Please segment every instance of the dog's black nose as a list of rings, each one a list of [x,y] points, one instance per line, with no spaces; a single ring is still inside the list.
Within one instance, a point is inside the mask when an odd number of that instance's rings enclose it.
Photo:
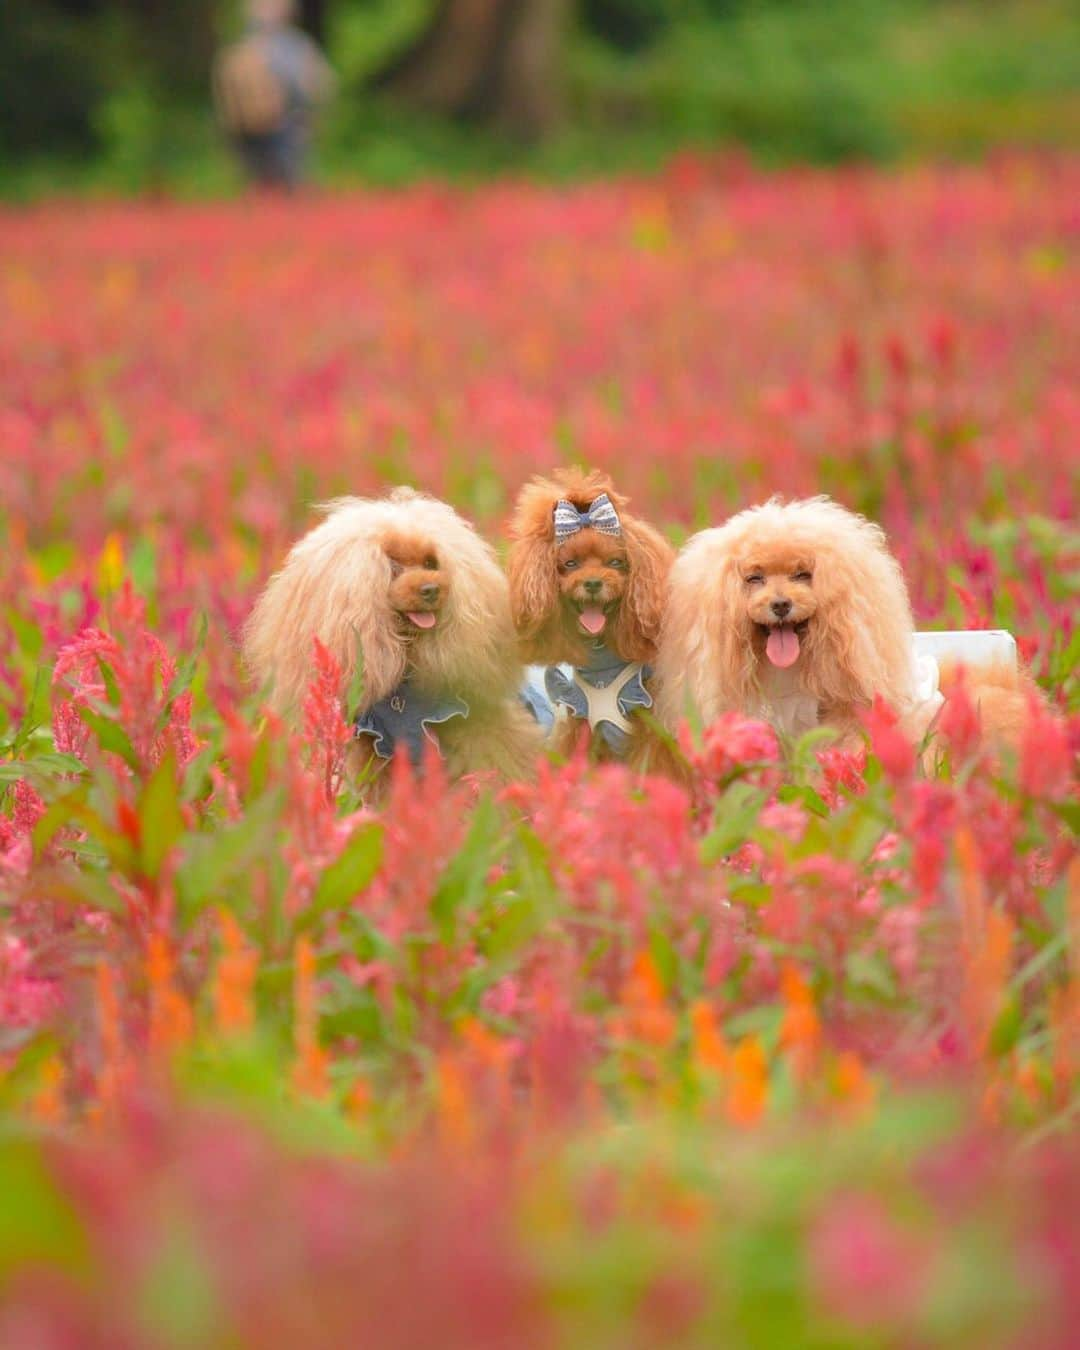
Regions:
[[[589,579],[584,582],[584,590],[591,596],[597,595],[601,590],[603,583],[601,579]]]
[[[432,603],[439,599],[440,589],[439,585],[432,583],[428,583],[420,587],[419,594],[422,600],[429,603]]]
[[[784,599],[778,599],[771,602],[771,609],[774,616],[778,619],[782,620],[786,618],[792,609],[792,601]]]

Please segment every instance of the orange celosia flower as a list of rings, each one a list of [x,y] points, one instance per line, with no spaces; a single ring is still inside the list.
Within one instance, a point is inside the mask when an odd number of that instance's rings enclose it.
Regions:
[[[984,1120],[991,1125],[996,1125],[1000,1123],[1002,1112],[1003,1085],[1000,1077],[994,1075],[987,1080],[980,1099],[980,1112]]]
[[[961,828],[956,835],[956,852],[960,870],[962,913],[962,959],[964,979],[962,998],[963,1016],[972,1045],[982,1054],[986,1052],[994,1022],[1000,1009],[1010,971],[1013,940],[1013,924],[1008,915],[988,905],[975,839],[967,828]]]
[[[42,1066],[40,1073],[40,1083],[31,1103],[31,1114],[36,1121],[47,1125],[55,1125],[61,1123],[66,1114],[64,1098],[65,1073],[63,1064],[58,1055],[51,1055]]]
[[[466,1150],[474,1139],[476,1130],[475,1115],[467,1078],[457,1057],[451,1052],[445,1052],[439,1056],[436,1068],[436,1096],[437,1126],[440,1139],[447,1146],[456,1150]]]
[[[328,1055],[319,1044],[315,954],[308,939],[302,936],[296,943],[294,959],[294,1043],[296,1057],[293,1070],[293,1081],[296,1091],[302,1095],[323,1098],[329,1091],[328,1070]]]
[[[459,1023],[459,1032],[463,1041],[482,1063],[489,1066],[500,1066],[505,1065],[512,1049],[505,1042],[474,1016],[467,1016]]]
[[[373,1097],[371,1087],[366,1078],[361,1075],[357,1077],[346,1099],[346,1106],[347,1114],[354,1123],[359,1123],[367,1117]]]
[[[98,589],[103,596],[107,596],[119,588],[124,574],[124,554],[122,537],[117,532],[110,532],[106,537],[98,562],[97,571]]]
[[[494,1099],[492,1104],[501,1108],[509,1106],[511,1095],[510,1091],[509,1068],[514,1052],[514,1047],[498,1036],[475,1017],[466,1017],[462,1022],[459,1029],[463,1041],[482,1071],[484,1084]]]
[[[100,1124],[112,1114],[131,1075],[131,1065],[124,1041],[119,999],[112,967],[105,960],[97,964],[95,979],[95,996],[101,1060],[96,1087],[96,1098],[87,1111],[91,1123]]]
[[[750,1036],[743,1039],[735,1048],[731,1057],[731,1082],[727,1100],[727,1115],[735,1124],[746,1126],[756,1123],[763,1114],[767,1102],[768,1088],[768,1074],[765,1053],[757,1037]]]
[[[174,961],[167,938],[161,933],[152,933],[148,940],[146,964],[150,1000],[148,1041],[151,1060],[163,1064],[180,1048],[191,1041],[193,1026],[191,1009],[186,999],[173,983]]]
[[[1043,1097],[1043,1088],[1036,1062],[1031,1059],[1017,1059],[1014,1076],[1016,1085],[1020,1092],[1030,1105],[1037,1106]]]
[[[730,1066],[731,1052],[717,1024],[713,1006],[704,1000],[697,1000],[690,1009],[691,1040],[691,1057],[696,1068],[714,1073],[724,1073]]]
[[[222,953],[217,963],[214,985],[215,1022],[218,1033],[224,1037],[250,1035],[255,1023],[254,990],[258,964],[258,953],[246,943],[243,931],[231,912],[223,908],[219,912],[219,924],[222,942]]]
[[[671,1044],[677,1034],[678,1025],[676,1015],[665,1005],[663,984],[654,959],[647,949],[637,955],[621,991],[623,1010],[614,1020],[615,1033],[628,1040],[638,1041],[661,1048]]]
[[[870,1111],[876,1099],[876,1089],[858,1055],[851,1051],[843,1051],[837,1057],[833,1077],[834,1088],[839,1101],[847,1112],[854,1115],[860,1115]]]
[[[781,992],[785,1007],[780,1033],[780,1045],[791,1058],[795,1075],[804,1081],[808,1077],[817,1058],[822,1036],[821,1022],[814,1003],[812,991],[795,965],[786,963],[781,974]]]

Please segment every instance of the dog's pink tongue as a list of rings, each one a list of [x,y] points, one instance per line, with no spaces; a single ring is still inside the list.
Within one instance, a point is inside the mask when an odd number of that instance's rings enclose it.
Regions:
[[[606,615],[602,609],[595,607],[591,607],[583,610],[580,615],[580,621],[583,628],[592,635],[597,635],[604,629],[606,622]]]
[[[436,615],[432,612],[419,612],[408,612],[407,616],[414,625],[422,629],[429,629],[436,625]]]
[[[780,668],[788,668],[798,659],[800,651],[799,639],[793,628],[787,624],[772,628],[767,639],[766,654],[773,665]]]

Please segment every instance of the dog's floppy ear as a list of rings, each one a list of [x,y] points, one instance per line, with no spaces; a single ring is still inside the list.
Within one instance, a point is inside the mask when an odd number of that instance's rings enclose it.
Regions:
[[[513,622],[522,644],[522,652],[526,660],[544,660],[547,656],[547,634],[557,621],[559,597],[553,541],[533,534],[516,539],[510,550],[507,566]]]
[[[346,511],[336,512],[294,546],[281,570],[271,578],[255,605],[244,632],[244,657],[254,679],[272,684],[271,703],[280,712],[294,712],[299,708],[312,675],[314,638],[318,637],[331,652],[342,671],[342,695],[348,689],[359,664],[363,668],[365,704],[385,696],[403,677],[404,659],[400,643],[394,637],[387,599],[390,563],[375,541],[353,530]]]
[[[729,530],[714,528],[698,534],[686,545],[676,561],[670,579],[657,665],[659,716],[672,731],[692,705],[705,725],[724,712],[747,707],[753,683],[753,656],[734,537]]]
[[[806,641],[808,682],[825,701],[868,704],[878,694],[895,707],[902,708],[911,696],[911,648],[913,624],[906,585],[901,568],[889,552],[880,528],[858,517],[838,511],[833,533],[817,549],[813,584],[820,603]]]
[[[628,571],[628,586],[615,624],[615,645],[621,656],[626,660],[649,661],[655,658],[666,601],[668,577],[675,557],[673,548],[654,528],[639,519],[625,515],[621,519],[623,541],[627,551]]]
[[[507,562],[512,618],[520,640],[522,657],[526,660],[542,661],[550,659],[552,643],[557,639],[559,595],[555,548],[553,510],[560,493],[556,483],[541,479],[534,479],[523,487],[518,497],[511,525],[512,543]]]

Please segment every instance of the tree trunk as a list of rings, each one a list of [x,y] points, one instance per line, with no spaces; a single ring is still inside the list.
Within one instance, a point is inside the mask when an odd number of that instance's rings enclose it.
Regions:
[[[301,0],[298,11],[301,26],[320,46],[325,48],[326,42],[326,30],[327,8],[326,0]]]
[[[413,105],[441,115],[470,119],[500,128],[525,140],[539,140],[555,126],[561,110],[561,85],[563,46],[570,0],[440,0],[429,23],[412,45],[376,74],[372,84]]]

